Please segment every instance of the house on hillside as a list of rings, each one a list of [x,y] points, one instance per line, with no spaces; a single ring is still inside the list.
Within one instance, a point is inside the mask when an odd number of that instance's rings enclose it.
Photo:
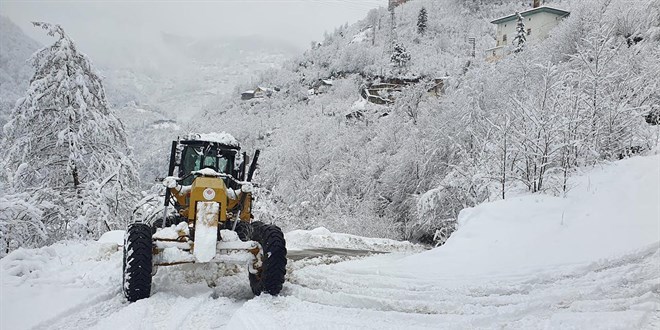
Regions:
[[[150,128],[153,129],[162,129],[173,130],[177,131],[180,130],[180,127],[175,120],[165,119],[161,119],[163,120],[157,120],[150,124]]]
[[[332,87],[334,83],[332,79],[319,79],[309,87],[308,93],[309,95],[313,95],[322,94],[326,92]]]
[[[247,90],[241,93],[241,100],[249,100],[254,98],[255,96],[255,91],[253,90]]]
[[[441,96],[445,91],[445,85],[449,77],[438,77],[430,81],[425,77],[414,77],[406,78],[390,77],[376,76],[370,78],[372,81],[361,87],[360,92],[361,97],[371,103],[381,105],[386,105],[394,103],[396,96],[407,88],[422,83],[427,83],[430,85],[427,90],[430,96]]]
[[[428,91],[429,94],[437,97],[445,93],[445,81],[450,77],[438,77],[440,78],[436,78],[433,80],[433,84],[432,86]]]
[[[540,6],[540,0],[535,0],[532,9],[521,12],[526,31],[526,43],[532,44],[546,38],[551,30],[559,24],[561,20],[571,14],[567,11],[546,6]],[[515,13],[492,21],[490,22],[496,25],[496,46],[486,50],[486,59],[490,61],[495,61],[510,53],[510,48],[516,35],[516,29],[518,18]]]
[[[244,100],[248,100],[258,98],[270,97],[273,93],[280,90],[278,87],[272,88],[258,86],[258,87],[253,90],[248,90],[241,93],[241,99]]]

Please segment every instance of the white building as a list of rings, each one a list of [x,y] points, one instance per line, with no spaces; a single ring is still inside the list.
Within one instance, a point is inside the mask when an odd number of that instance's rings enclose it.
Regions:
[[[545,6],[541,6],[526,11],[520,12],[527,32],[526,41],[528,44],[532,44],[547,37],[549,33],[554,27],[558,25],[563,18],[567,17],[570,13],[566,11]],[[496,36],[497,40],[496,47],[486,50],[486,56],[488,60],[496,60],[507,54],[510,50],[513,40],[516,35],[516,29],[518,18],[516,14],[507,16],[491,21],[491,23],[496,25]]]

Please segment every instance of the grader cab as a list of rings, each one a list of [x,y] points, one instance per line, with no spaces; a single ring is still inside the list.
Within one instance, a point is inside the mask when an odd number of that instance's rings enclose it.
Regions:
[[[227,133],[202,135],[197,134],[172,142],[168,175],[162,182],[166,189],[162,218],[152,223],[136,222],[129,226],[125,237],[123,267],[123,291],[126,298],[131,302],[151,296],[151,279],[158,267],[200,263],[219,263],[240,264],[246,266],[252,291],[256,296],[263,292],[276,295],[281,291],[286,271],[286,247],[281,228],[252,220],[252,179],[259,155],[257,149],[248,170],[248,155],[241,152],[237,141]]]

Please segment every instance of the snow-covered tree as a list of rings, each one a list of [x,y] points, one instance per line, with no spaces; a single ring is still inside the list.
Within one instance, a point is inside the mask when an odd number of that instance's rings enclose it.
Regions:
[[[427,82],[423,83],[420,83],[403,89],[397,96],[393,106],[395,111],[399,111],[407,116],[416,125],[418,120],[420,104],[430,88],[432,87],[432,84]]]
[[[407,66],[411,59],[410,55],[402,44],[396,42],[392,54],[390,58],[391,62],[400,70],[402,70]]]
[[[524,49],[526,41],[526,30],[523,19],[522,15],[520,13],[516,12],[517,17],[516,34],[513,40],[514,50],[516,53],[520,52]]]
[[[5,155],[2,165],[6,190],[19,196],[30,196],[29,202],[42,208],[43,213],[40,220],[45,230],[33,230],[34,235],[48,235],[49,242],[63,238],[94,237],[107,230],[123,227],[129,219],[134,200],[131,192],[138,182],[135,168],[122,124],[108,107],[105,93],[100,76],[87,56],[79,52],[73,41],[59,25],[38,22],[33,25],[42,28],[57,39],[55,43],[42,49],[34,54],[31,61],[36,71],[23,98],[18,102],[4,130],[2,145]],[[2,213],[0,224],[11,226],[24,220],[9,213]],[[14,237],[3,237],[3,240],[10,240],[26,233],[15,233]],[[35,211],[29,215],[33,220],[39,213]]]
[[[418,15],[417,26],[417,30],[418,34],[423,35],[425,34],[427,27],[428,16],[427,15],[427,11],[425,7],[422,7]]]

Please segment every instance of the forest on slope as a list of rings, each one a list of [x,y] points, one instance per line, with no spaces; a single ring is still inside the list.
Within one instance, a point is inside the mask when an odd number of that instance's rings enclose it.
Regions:
[[[261,100],[242,101],[236,96],[209,104],[204,117],[194,122],[208,131],[227,130],[243,142],[244,149],[260,148],[264,151],[259,173],[261,217],[289,229],[325,226],[331,230],[357,234],[417,240],[424,234],[451,223],[461,209],[516,194],[537,192],[561,196],[571,189],[566,180],[577,168],[652,149],[658,142],[657,130],[644,120],[649,113],[659,111],[660,3],[643,1],[546,1],[550,5],[572,12],[542,42],[529,45],[525,50],[493,63],[485,61],[482,51],[495,45],[495,30],[490,20],[527,9],[517,1],[446,1],[410,1],[396,8],[393,17],[386,8],[373,9],[365,19],[353,25],[339,27],[300,56],[286,63],[282,69],[266,71],[257,84],[238,86],[235,95],[256,85],[281,89]],[[394,103],[386,106],[366,103],[359,94],[367,83],[391,78],[420,79],[394,96]],[[395,43],[403,46],[411,59],[403,66],[393,64],[391,58]],[[325,93],[309,96],[308,89],[320,79],[333,79],[333,84]],[[445,93],[438,98],[425,92],[437,77],[445,77]],[[428,13],[426,32],[419,34],[418,19],[422,6]],[[477,57],[471,57],[470,36],[475,38]]]

